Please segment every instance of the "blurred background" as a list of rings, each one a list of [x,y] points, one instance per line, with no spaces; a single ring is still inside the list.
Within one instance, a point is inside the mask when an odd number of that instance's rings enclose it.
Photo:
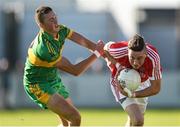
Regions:
[[[39,30],[34,20],[35,9],[41,5],[46,5],[52,7],[57,14],[59,22],[76,31],[93,41],[96,42],[101,39],[106,43],[110,41],[117,41],[128,40],[134,33],[140,33],[144,37],[146,41],[151,43],[158,49],[161,59],[161,63],[163,70],[162,90],[159,94],[150,98],[148,108],[180,108],[180,102],[180,39],[180,0],[125,0],[123,1],[117,0],[50,0],[0,0],[0,109],[34,108],[38,106],[33,103],[27,96],[24,91],[23,84],[23,70],[29,44],[35,37]],[[69,89],[71,98],[77,107],[106,108],[113,108],[120,107],[118,103],[116,103],[110,89],[109,78],[110,73],[104,61],[99,59],[92,65],[90,69],[79,77],[75,77],[61,72],[60,74],[64,83]],[[90,55],[89,51],[67,40],[65,46],[63,53],[73,64],[85,58]]]

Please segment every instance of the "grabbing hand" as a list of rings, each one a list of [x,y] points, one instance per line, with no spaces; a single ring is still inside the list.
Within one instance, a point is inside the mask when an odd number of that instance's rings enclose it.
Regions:
[[[94,51],[92,52],[98,57],[99,57],[103,55],[104,53],[104,48],[103,50],[104,46],[104,42],[101,40],[100,39],[96,45],[96,47]]]

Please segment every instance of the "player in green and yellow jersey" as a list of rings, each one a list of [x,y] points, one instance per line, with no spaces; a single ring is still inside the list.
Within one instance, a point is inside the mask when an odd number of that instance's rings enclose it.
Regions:
[[[28,50],[28,55],[25,66],[24,73],[24,86],[26,92],[33,101],[43,108],[47,108],[56,113],[61,119],[64,126],[79,126],[81,122],[81,117],[77,109],[73,105],[70,98],[69,99],[69,94],[61,80],[58,74],[58,69],[62,70],[69,73],[77,76],[83,72],[96,60],[97,56],[103,55],[103,48],[104,44],[100,43],[96,44],[92,42],[76,32],[68,28],[63,25],[59,25],[57,19],[56,15],[50,7],[42,6],[36,10],[35,18],[38,25],[40,29],[40,31],[36,37],[32,42]],[[69,60],[61,55],[65,41],[66,37],[67,38],[80,45],[93,51],[93,54],[86,59],[75,65],[71,64]]]

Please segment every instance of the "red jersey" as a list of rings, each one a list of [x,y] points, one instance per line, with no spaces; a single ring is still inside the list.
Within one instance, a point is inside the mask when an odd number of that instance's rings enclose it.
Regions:
[[[141,82],[143,82],[147,80],[147,79],[154,80],[161,79],[162,77],[161,71],[160,58],[158,53],[156,49],[156,48],[151,45],[147,43],[146,42],[147,56],[148,57],[146,57],[143,65],[137,70],[140,74],[141,78]],[[121,65],[128,68],[134,68],[130,65],[128,55],[128,42],[123,41],[121,42],[108,42],[105,46],[106,49],[112,57],[113,56],[116,60],[116,61],[120,63],[120,65]],[[117,69],[115,65],[109,64],[111,65],[108,65],[112,73],[112,79],[115,76]]]

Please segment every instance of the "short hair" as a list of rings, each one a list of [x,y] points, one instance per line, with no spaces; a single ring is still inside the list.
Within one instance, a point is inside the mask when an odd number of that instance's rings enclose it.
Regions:
[[[135,34],[137,35],[134,35],[130,41],[128,43],[128,48],[134,51],[142,51],[144,49],[145,45],[145,43],[143,37],[139,36],[141,35]]]
[[[53,11],[52,8],[51,8],[47,6],[41,6],[37,8],[35,14],[35,18],[38,23],[43,23],[44,21],[44,15],[50,13],[48,12]]]

